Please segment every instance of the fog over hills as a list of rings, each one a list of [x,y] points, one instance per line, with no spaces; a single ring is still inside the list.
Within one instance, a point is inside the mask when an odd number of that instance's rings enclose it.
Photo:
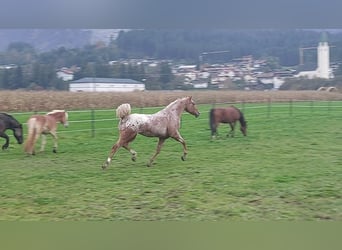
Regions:
[[[107,43],[109,42],[111,38],[116,39],[117,35],[120,30],[116,29],[0,29],[0,51],[5,51],[10,43],[15,42],[24,42],[32,45],[38,52],[42,52],[47,51],[61,47],[72,48],[79,48],[89,44],[93,44],[99,41]]]

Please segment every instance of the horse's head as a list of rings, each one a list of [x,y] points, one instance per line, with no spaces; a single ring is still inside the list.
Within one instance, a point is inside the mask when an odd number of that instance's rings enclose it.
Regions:
[[[61,123],[65,126],[63,127],[68,127],[69,126],[68,119],[68,114],[65,110],[63,113],[63,115],[61,121]]]
[[[185,108],[184,110],[189,113],[195,116],[196,117],[197,117],[201,114],[200,113],[197,108],[194,101],[193,100],[191,96],[189,97],[187,97],[186,104],[185,103]]]
[[[244,136],[247,136],[247,122],[244,123],[244,124],[240,126],[240,130]]]
[[[65,126],[63,127],[68,127],[69,123],[68,122],[68,113],[64,110],[54,110],[46,114],[51,116],[58,122],[59,122]]]
[[[16,139],[18,143],[18,144],[22,144],[23,142],[23,131],[22,124],[19,124],[19,126],[13,129],[13,132],[14,136]]]

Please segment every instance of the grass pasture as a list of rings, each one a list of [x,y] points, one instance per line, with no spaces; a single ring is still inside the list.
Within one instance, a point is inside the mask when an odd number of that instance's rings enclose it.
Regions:
[[[117,120],[113,120],[114,110],[96,111],[95,136],[91,137],[91,113],[87,111],[74,111],[69,114],[70,128],[59,127],[59,150],[57,154],[51,153],[52,141],[49,137],[45,152],[32,156],[25,156],[21,145],[15,144],[12,135],[9,149],[0,153],[0,220],[42,221],[53,221],[126,220],[130,221],[143,220],[217,221],[326,220],[342,220],[342,101],[273,103],[271,107],[267,103],[237,104],[243,110],[248,121],[248,136],[244,138],[237,128],[235,138],[226,138],[227,125],[219,126],[219,138],[211,141],[208,123],[208,112],[212,105],[198,105],[202,115],[197,119],[187,114],[183,114],[181,132],[187,142],[189,151],[187,161],[181,162],[182,148],[180,144],[172,140],[166,142],[153,167],[146,167],[146,163],[155,150],[157,139],[138,136],[131,145],[138,153],[137,162],[132,162],[127,151],[120,149],[109,168],[104,171],[100,168],[117,137]],[[136,109],[135,112],[153,113],[161,108]],[[30,113],[16,114],[20,122],[25,122]]]

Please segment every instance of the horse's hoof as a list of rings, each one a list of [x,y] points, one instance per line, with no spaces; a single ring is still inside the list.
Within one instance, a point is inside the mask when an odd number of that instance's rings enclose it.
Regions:
[[[150,161],[148,164],[147,162],[147,167],[152,167],[152,163]]]
[[[57,150],[55,149],[53,149],[53,153],[57,153]]]
[[[136,161],[136,157],[135,156],[130,159],[134,162]]]
[[[103,163],[102,168],[104,171],[107,167],[107,165],[105,164],[104,165]]]
[[[181,157],[182,161],[185,161],[185,156],[183,156]]]

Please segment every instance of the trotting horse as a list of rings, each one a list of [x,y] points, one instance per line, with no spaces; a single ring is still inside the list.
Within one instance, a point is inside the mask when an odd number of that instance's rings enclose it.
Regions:
[[[214,108],[210,110],[210,115],[209,115],[211,134],[212,138],[214,138],[217,134],[217,129],[220,123],[228,123],[230,126],[231,130],[228,132],[227,137],[231,135],[233,138],[234,136],[234,132],[236,121],[240,121],[240,129],[243,135],[246,136],[247,134],[247,122],[244,117],[243,113],[237,108],[234,106],[230,106],[226,108]]]
[[[19,145],[23,143],[23,133],[22,124],[19,123],[15,118],[8,114],[4,113],[0,113],[0,137],[3,137],[6,141],[4,145],[2,147],[3,150],[7,149],[9,145],[9,138],[7,134],[5,134],[5,132],[7,129],[11,129],[13,132],[13,134],[16,139]]]
[[[57,131],[58,121],[65,126],[63,127],[68,127],[68,113],[64,110],[54,110],[44,115],[34,115],[29,118],[27,122],[28,130],[28,137],[26,141],[25,148],[25,152],[34,156],[35,152],[35,144],[41,134],[42,136],[41,147],[40,152],[44,151],[46,142],[46,135],[51,134],[54,140],[54,144],[53,151],[55,154],[57,151]]]
[[[131,107],[129,103],[121,104],[116,110],[116,114],[119,119],[120,117],[119,126],[119,137],[117,141],[113,146],[106,161],[102,167],[104,169],[108,167],[114,155],[121,146],[131,153],[133,162],[136,160],[137,152],[129,147],[129,143],[133,141],[139,133],[140,134],[149,137],[158,137],[159,139],[155,153],[146,165],[150,167],[157,156],[160,152],[165,140],[171,137],[183,145],[183,156],[180,158],[184,161],[186,158],[187,152],[187,148],[185,140],[182,137],[179,132],[180,124],[180,118],[184,110],[185,111],[197,117],[201,114],[196,107],[192,97],[186,97],[175,100],[166,107],[158,112],[153,114],[131,114]]]

